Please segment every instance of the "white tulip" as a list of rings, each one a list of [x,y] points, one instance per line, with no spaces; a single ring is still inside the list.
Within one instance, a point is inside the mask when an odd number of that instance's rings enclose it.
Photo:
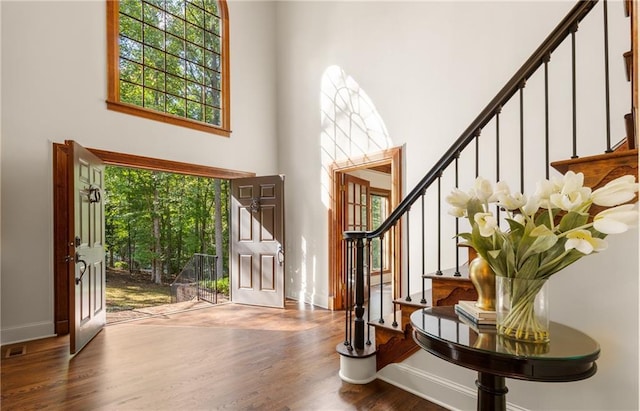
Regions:
[[[625,232],[632,226],[637,225],[638,216],[638,212],[633,204],[626,204],[604,210],[596,215],[593,221],[593,225],[596,230],[605,234],[616,234]]]
[[[625,203],[633,199],[638,190],[638,186],[633,175],[625,175],[609,182],[605,186],[595,190],[592,194],[592,200],[594,204],[607,207],[614,206]]]
[[[518,209],[523,206],[527,203],[527,197],[520,193],[515,193],[513,194],[500,196],[498,204],[502,207],[507,210],[514,210]]]
[[[490,237],[495,232],[499,229],[497,220],[495,216],[491,213],[476,213],[474,216],[474,221],[478,226],[481,236],[486,237]]]
[[[474,192],[476,197],[483,203],[487,202],[493,193],[493,188],[490,182],[482,177],[477,177],[475,181],[474,188]]]
[[[448,210],[448,214],[449,214],[457,218],[465,217],[466,215],[466,209],[455,207],[453,207]]]
[[[567,233],[567,240],[565,244],[565,250],[575,249],[586,255],[591,253],[605,250],[608,246],[607,242],[602,239],[592,237],[591,231],[586,230],[575,230]]]
[[[591,189],[583,186],[584,176],[582,173],[576,173],[572,171],[568,171],[563,177],[562,182],[563,184],[559,192],[551,194],[549,198],[551,204],[565,211],[579,211],[590,201]]]
[[[466,209],[469,202],[471,198],[468,194],[457,188],[455,188],[445,199],[449,204],[457,208],[462,208]]]
[[[549,200],[551,195],[560,191],[559,187],[551,181],[545,179],[537,182],[536,186],[536,190],[534,194],[536,196],[541,200]]]
[[[491,203],[496,202],[498,202],[501,196],[504,195],[509,195],[511,192],[509,187],[507,183],[502,181],[501,181],[497,183],[496,183],[492,196],[487,200]]]
[[[587,187],[582,187],[581,189],[565,193],[563,192],[550,195],[550,204],[565,211],[579,211],[589,200],[591,192],[591,189]]]
[[[534,196],[529,197],[526,203],[522,208],[522,212],[528,216],[532,216],[537,212],[541,205],[541,201],[536,195],[532,195]]]
[[[584,177],[583,173],[576,173],[572,171],[568,171],[563,178],[563,184],[561,192],[565,193],[569,193],[573,192],[578,191],[583,188]]]

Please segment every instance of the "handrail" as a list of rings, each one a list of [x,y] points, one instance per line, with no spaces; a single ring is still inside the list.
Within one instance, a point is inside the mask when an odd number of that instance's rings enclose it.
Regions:
[[[544,61],[549,59],[552,52],[568,37],[571,32],[576,32],[578,24],[590,11],[599,0],[580,0],[529,58],[452,145],[414,188],[398,205],[384,222],[375,230],[362,232],[352,231],[344,231],[344,239],[367,238],[375,238],[379,237],[397,223],[400,218],[408,211],[413,204],[440,175],[441,173],[478,134],[482,129],[511,97],[524,85],[527,79],[542,65]]]

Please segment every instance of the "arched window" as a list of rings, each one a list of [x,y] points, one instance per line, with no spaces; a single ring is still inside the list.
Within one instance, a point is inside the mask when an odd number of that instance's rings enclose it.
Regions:
[[[226,0],[107,0],[108,80],[108,96],[107,105],[109,109],[226,136],[230,135],[229,91],[228,16]]]

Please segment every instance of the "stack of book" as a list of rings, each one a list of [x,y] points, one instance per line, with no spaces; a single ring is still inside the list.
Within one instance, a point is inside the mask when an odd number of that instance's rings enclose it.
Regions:
[[[482,310],[475,305],[477,301],[459,301],[454,307],[456,312],[460,318],[466,322],[470,322],[473,327],[495,327],[496,321],[496,312],[494,311]]]

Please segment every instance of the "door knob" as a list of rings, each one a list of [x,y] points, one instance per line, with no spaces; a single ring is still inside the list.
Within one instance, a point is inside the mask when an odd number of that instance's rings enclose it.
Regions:
[[[277,254],[278,252],[278,262],[280,266],[282,266],[284,261],[284,251],[282,247],[283,246],[279,244]]]

